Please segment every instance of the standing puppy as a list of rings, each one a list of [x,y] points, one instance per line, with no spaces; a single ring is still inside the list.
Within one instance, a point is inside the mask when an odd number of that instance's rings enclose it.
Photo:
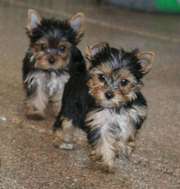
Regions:
[[[74,126],[79,126],[87,133],[87,137],[92,149],[91,157],[95,160],[101,161],[108,171],[113,169],[115,159],[121,151],[127,155],[134,141],[137,130],[140,129],[143,122],[147,114],[147,104],[145,99],[140,91],[143,85],[142,80],[143,76],[149,72],[151,68],[154,56],[154,52],[140,52],[136,50],[129,52],[124,51],[123,49],[119,50],[111,47],[106,43],[101,43],[86,49],[87,65],[87,72],[75,77],[70,78],[65,88],[62,109],[54,125],[54,130],[60,129],[59,131],[63,137],[64,142],[68,143],[71,142],[72,135],[71,128]]]
[[[22,67],[24,88],[26,92],[26,113],[27,117],[32,118],[41,119],[45,117],[45,112],[49,104],[51,104],[53,109],[54,113],[59,112],[61,105],[61,100],[65,85],[69,78],[70,72],[75,70],[79,65],[84,64],[83,58],[80,51],[76,46],[80,40],[83,35],[84,29],[84,16],[82,13],[78,13],[69,19],[63,21],[54,19],[41,18],[41,17],[37,11],[29,9],[28,14],[27,34],[30,40],[30,44],[23,61],[23,69]]]

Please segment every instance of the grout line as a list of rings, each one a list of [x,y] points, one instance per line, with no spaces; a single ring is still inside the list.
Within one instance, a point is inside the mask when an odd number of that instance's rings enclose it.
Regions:
[[[96,20],[92,18],[86,17],[87,24],[88,23],[93,24],[104,27],[111,29],[118,30],[122,32],[127,32],[135,34],[140,36],[157,39],[160,40],[175,43],[180,43],[180,39],[176,38],[172,38],[165,35],[161,35],[154,33],[147,32],[145,31],[135,30],[132,28],[124,26],[121,26],[113,25],[109,23],[105,22],[101,20]],[[43,12],[60,15],[64,17],[68,17],[72,16],[71,14],[61,10],[62,11],[58,11],[47,8],[43,8],[38,6],[33,6],[33,8],[37,9]],[[28,8],[30,5],[26,3],[22,2],[19,2],[11,0],[12,1],[8,2],[11,5],[15,5],[19,7]],[[2,3],[2,1],[7,3],[7,1],[8,0],[1,0]]]

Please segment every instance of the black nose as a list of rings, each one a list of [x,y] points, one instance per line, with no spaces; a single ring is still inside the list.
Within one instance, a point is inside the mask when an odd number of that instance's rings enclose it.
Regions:
[[[48,60],[50,64],[54,64],[55,62],[55,58],[54,57],[50,57]]]
[[[111,91],[107,91],[105,94],[106,98],[109,99],[113,98],[114,96],[113,92]]]

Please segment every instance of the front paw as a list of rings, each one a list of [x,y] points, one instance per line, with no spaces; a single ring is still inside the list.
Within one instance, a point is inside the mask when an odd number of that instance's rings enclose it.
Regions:
[[[108,173],[113,173],[115,172],[114,159],[114,158],[106,156],[105,154],[101,154],[94,150],[90,153],[90,159],[96,162],[96,164],[100,166],[101,170]]]
[[[63,142],[63,141],[56,138],[53,142],[53,146],[56,148],[66,150],[73,150],[74,148],[74,144],[72,143]]]
[[[121,155],[119,154],[121,151],[122,153],[122,155],[128,159],[129,159],[129,158],[131,155],[135,147],[135,143],[133,140],[132,142],[124,143],[126,144],[122,143],[119,143],[120,150],[119,152],[118,154],[117,152],[117,156]]]
[[[74,145],[71,143],[62,143],[59,147],[60,149],[67,150],[73,150],[74,149]]]
[[[54,132],[55,134],[55,138],[53,142],[53,146],[56,148],[66,150],[72,150],[74,149],[74,145],[71,141],[71,140],[66,141],[65,134],[62,129],[55,129]]]
[[[26,104],[25,107],[25,114],[28,119],[39,120],[44,120],[45,118],[45,113],[37,109],[29,104]]]

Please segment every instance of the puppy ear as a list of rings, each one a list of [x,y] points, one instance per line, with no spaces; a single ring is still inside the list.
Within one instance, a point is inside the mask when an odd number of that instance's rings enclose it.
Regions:
[[[89,45],[85,50],[85,54],[86,58],[90,61],[92,61],[95,56],[104,50],[108,48],[109,48],[109,44],[105,42],[100,42],[102,43],[99,43],[89,47]]]
[[[145,74],[146,74],[151,70],[153,61],[154,61],[155,55],[155,53],[151,51],[146,51],[148,52],[138,52],[137,55],[138,60],[139,58],[139,62],[140,64],[142,69],[141,70],[142,73]]]
[[[109,44],[105,42],[100,42],[102,43],[98,43],[92,46],[88,46],[85,50],[85,56],[88,61],[86,61],[86,66],[88,71],[93,65],[93,61],[95,58],[95,56],[99,54],[106,49],[109,49]]]
[[[76,41],[79,41],[82,36],[84,33],[84,22],[85,18],[84,14],[79,12],[79,13],[76,14],[71,17],[68,21],[69,24],[76,34]]]
[[[38,12],[32,9],[29,9],[28,12],[28,22],[26,27],[27,31],[31,33],[33,29],[37,28],[39,24],[40,26],[41,23],[41,19],[42,21],[41,17]]]

